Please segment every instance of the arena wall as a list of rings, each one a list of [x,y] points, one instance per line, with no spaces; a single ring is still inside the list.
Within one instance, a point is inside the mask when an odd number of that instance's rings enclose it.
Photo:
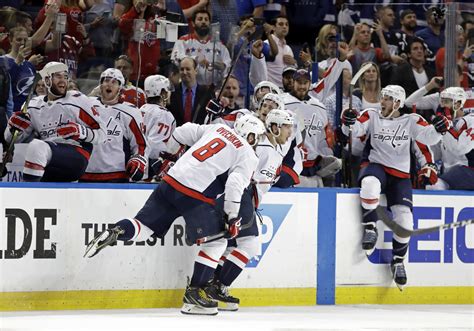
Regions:
[[[0,183],[0,284],[0,310],[35,310],[180,307],[186,279],[191,274],[196,248],[188,246],[184,239],[184,221],[178,218],[164,239],[152,239],[137,243],[119,243],[114,247],[108,248],[92,259],[83,258],[86,243],[96,234],[119,219],[134,216],[153,189],[155,185],[73,184],[54,184]],[[231,293],[241,298],[242,306],[272,306],[371,303],[427,303],[432,304],[458,303],[474,304],[474,226],[416,237],[411,240],[407,268],[409,285],[400,293],[391,280],[388,263],[391,232],[381,227],[376,252],[368,260],[360,249],[361,232],[357,190],[329,189],[307,189],[273,190],[263,199],[261,207],[263,218],[260,255],[250,263],[235,283]],[[474,192],[434,192],[416,191],[414,212],[415,226],[423,227],[474,217]]]

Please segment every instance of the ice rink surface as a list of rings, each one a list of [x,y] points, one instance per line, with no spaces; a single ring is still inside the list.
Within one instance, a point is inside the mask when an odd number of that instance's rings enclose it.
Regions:
[[[85,330],[89,331],[118,330],[136,331],[134,330],[217,330],[221,331],[234,330],[246,331],[263,330],[403,330],[474,330],[474,305],[341,305],[337,306],[277,307],[242,308],[237,312],[221,312],[216,316],[196,316],[182,315],[178,309],[103,310],[23,312],[0,312],[0,330],[5,331],[47,331],[63,330],[68,331]]]

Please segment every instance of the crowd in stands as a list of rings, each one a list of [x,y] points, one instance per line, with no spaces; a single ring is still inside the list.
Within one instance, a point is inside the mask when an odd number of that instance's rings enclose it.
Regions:
[[[318,134],[324,135],[325,145],[313,148],[318,153],[305,160],[302,176],[315,176],[307,167],[315,167],[325,157],[347,157],[348,141],[341,132],[341,111],[349,106],[360,113],[369,108],[381,109],[381,90],[388,85],[398,85],[404,88],[407,98],[422,88],[429,94],[442,92],[445,61],[445,7],[399,4],[391,6],[370,4],[332,5],[332,1],[247,0],[44,0],[4,1],[0,11],[0,128],[2,133],[9,128],[9,117],[21,111],[37,74],[50,62],[61,62],[67,66],[68,77],[67,88],[99,100],[98,107],[105,107],[103,100],[111,88],[106,87],[104,72],[111,67],[121,72],[120,79],[114,76],[119,86],[119,103],[129,103],[131,113],[150,103],[166,108],[173,116],[175,122],[165,131],[189,122],[206,123],[208,103],[219,95],[226,98],[227,114],[242,108],[253,110],[261,106],[255,102],[258,83],[268,81],[277,86],[285,107],[292,110],[292,103],[309,105],[324,113],[317,124],[303,115],[307,145],[312,139],[311,127],[321,125]],[[465,113],[474,111],[474,14],[460,6],[457,25],[457,85],[466,90]],[[356,185],[357,170],[363,161],[364,137],[356,137],[351,144],[351,164],[344,165],[352,174],[351,186]],[[167,77],[169,99],[146,91],[146,78],[156,75]],[[133,131],[133,152],[125,153],[124,171],[132,166],[127,162],[139,153],[140,139],[149,139],[144,123],[136,119],[144,137]],[[416,100],[402,111],[419,113],[429,122],[435,115],[434,109],[418,106]],[[308,186],[343,185],[339,174],[332,174]],[[35,85],[34,96],[48,95],[51,91],[51,82],[45,82],[44,77]],[[352,76],[367,63],[373,64],[360,78],[353,92],[350,87]],[[443,170],[442,154],[433,146],[433,160],[441,174]],[[221,87],[232,66],[233,71],[225,87]],[[424,165],[413,165],[415,187],[417,170]],[[336,82],[339,78],[342,92],[337,92]],[[135,159],[134,171],[143,165]],[[468,166],[467,159],[458,162]],[[8,145],[2,134],[2,144]],[[113,178],[127,179],[122,175]]]

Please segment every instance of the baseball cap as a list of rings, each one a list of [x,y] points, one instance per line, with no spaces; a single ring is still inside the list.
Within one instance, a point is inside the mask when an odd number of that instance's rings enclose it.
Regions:
[[[283,69],[282,74],[283,76],[286,73],[292,73],[294,74],[297,70],[298,69],[294,66],[287,66]]]
[[[297,80],[303,78],[311,81],[311,77],[309,72],[305,69],[297,69],[293,76],[294,81],[295,80]]]

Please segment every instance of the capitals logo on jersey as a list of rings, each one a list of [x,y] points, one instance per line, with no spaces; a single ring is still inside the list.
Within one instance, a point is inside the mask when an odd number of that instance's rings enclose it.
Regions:
[[[380,131],[373,134],[373,138],[377,140],[381,140],[383,142],[390,142],[391,146],[394,148],[396,148],[400,146],[404,143],[409,141],[409,136],[404,129],[403,132],[400,124],[395,128],[397,129],[385,128],[381,128],[381,130]]]
[[[62,117],[63,117],[62,113],[57,120],[58,121],[53,121],[48,123],[44,123],[41,125],[42,127],[39,131],[40,136],[43,140],[53,136],[57,136],[56,128],[59,126],[64,125],[68,123],[68,121],[63,122]]]
[[[311,120],[309,124],[305,121],[305,125],[307,130],[307,132],[310,137],[319,133],[323,131],[324,127],[323,122],[320,120],[316,118],[319,117],[315,114],[313,114],[311,118]]]

